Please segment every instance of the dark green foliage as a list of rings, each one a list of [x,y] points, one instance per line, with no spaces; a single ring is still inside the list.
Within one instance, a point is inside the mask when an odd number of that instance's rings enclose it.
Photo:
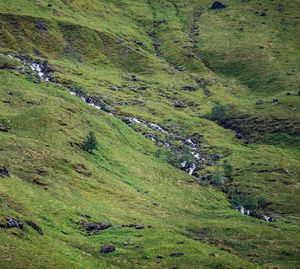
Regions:
[[[213,106],[210,117],[211,119],[219,122],[219,123],[226,119],[226,107],[224,105],[218,104],[214,106]]]
[[[220,169],[216,170],[213,174],[212,178],[211,183],[213,186],[220,186],[224,183],[224,179],[221,171],[219,170]]]
[[[98,143],[96,138],[94,132],[90,131],[87,137],[85,142],[83,143],[82,148],[82,149],[86,151],[91,152],[95,149],[97,148]]]
[[[233,171],[233,167],[229,162],[228,160],[224,160],[223,165],[224,174],[226,177],[231,178],[232,176]]]
[[[82,95],[84,93],[84,89],[81,87],[76,85],[71,87],[70,88],[71,91],[76,93],[78,95]]]
[[[258,208],[264,209],[268,205],[269,201],[264,195],[258,195],[257,197],[256,195],[257,205],[258,203]]]
[[[275,134],[270,134],[263,136],[260,140],[261,143],[269,144],[277,146],[284,148],[292,147],[293,149],[300,150],[300,138],[295,136],[283,133],[273,133]]]
[[[267,198],[265,196],[261,195],[253,196],[249,194],[243,193],[238,194],[234,192],[230,192],[228,195],[230,199],[231,203],[234,207],[243,206],[247,209],[254,210],[265,209],[267,205],[269,202]]]

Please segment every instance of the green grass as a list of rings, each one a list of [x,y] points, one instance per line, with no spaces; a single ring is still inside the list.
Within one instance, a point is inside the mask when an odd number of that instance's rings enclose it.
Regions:
[[[55,69],[54,75],[59,83],[39,83],[35,78],[25,74],[20,63],[0,54],[1,81],[0,88],[0,124],[12,128],[8,133],[0,132],[0,164],[8,167],[12,178],[0,178],[0,217],[12,216],[35,221],[43,228],[45,235],[40,236],[26,224],[24,231],[0,229],[0,255],[2,268],[169,268],[173,265],[183,268],[214,268],[266,268],[270,267],[295,268],[299,267],[299,180],[300,176],[299,141],[299,96],[286,96],[287,92],[297,93],[299,83],[296,21],[298,0],[282,3],[276,0],[259,5],[260,1],[225,1],[226,9],[216,11],[208,9],[212,1],[150,1],[100,1],[2,1],[0,5],[1,36],[0,51],[18,55],[29,55],[37,59],[47,59]],[[158,123],[182,136],[203,135],[202,147],[212,154],[223,153],[233,166],[233,176],[226,188],[253,195],[264,195],[270,202],[266,210],[276,218],[278,222],[268,223],[242,215],[231,208],[225,194],[205,183],[199,184],[186,174],[156,157],[157,146],[111,115],[94,109],[66,92],[64,86],[77,85],[86,93],[105,102],[119,115],[128,115]],[[234,131],[222,127],[207,118],[215,104],[226,105],[229,119],[234,119],[239,127],[249,130],[255,138],[254,144],[249,145],[236,138]],[[90,214],[94,220],[109,220],[115,226],[96,236],[86,236],[75,223],[82,218],[77,213]],[[91,130],[95,132],[100,147],[91,154],[82,151],[79,146]],[[182,91],[181,87],[187,85],[198,86],[194,78],[203,78],[212,96],[208,97],[199,88],[196,92]],[[131,222],[153,225],[153,229],[137,230],[119,228],[121,224]],[[116,244],[117,252],[107,255],[100,254],[99,249],[104,242]],[[154,31],[160,44],[161,56],[155,56],[152,38],[147,34]],[[216,167],[205,167],[199,174],[213,173],[223,162],[222,158]],[[79,164],[92,175],[88,177],[75,171]],[[175,251],[184,251],[184,257],[170,258],[169,254]],[[179,109],[174,107],[176,100],[189,104],[186,108]],[[191,30],[196,24],[199,28],[199,35],[192,36]],[[123,245],[123,241],[130,241],[145,248]],[[254,12],[268,9],[267,16],[261,17]],[[134,74],[141,80],[135,83],[127,79]],[[38,24],[46,25],[47,31],[38,31]],[[110,86],[122,86],[119,91],[111,91]],[[176,71],[173,66],[183,66],[184,71]],[[146,91],[132,90],[141,86],[146,86]],[[279,104],[271,104],[273,98],[279,98]],[[34,181],[48,186],[47,191]],[[184,240],[186,244],[178,245],[176,240]],[[266,102],[261,105],[254,104],[261,99]],[[165,257],[160,261],[156,259],[157,254]],[[199,42],[196,48],[192,49],[195,40]],[[137,45],[134,41],[144,42],[142,46]],[[201,17],[192,17],[199,12]],[[142,237],[134,237],[141,232]]]

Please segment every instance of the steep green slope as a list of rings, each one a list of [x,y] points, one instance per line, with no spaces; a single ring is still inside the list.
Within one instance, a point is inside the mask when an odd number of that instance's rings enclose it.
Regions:
[[[218,11],[209,9],[212,1],[1,1],[0,18],[1,25],[0,52],[23,58],[20,62],[0,54],[1,81],[0,126],[12,128],[7,132],[0,132],[1,146],[0,165],[8,168],[11,177],[0,177],[1,215],[3,223],[6,217],[19,218],[23,221],[32,220],[44,229],[45,236],[39,235],[26,224],[24,230],[0,228],[1,256],[4,268],[172,268],[229,268],[269,266],[296,268],[299,264],[299,207],[300,149],[299,145],[300,123],[298,87],[299,83],[299,50],[297,46],[297,7],[300,1],[272,1],[261,4],[257,1],[225,1],[226,8]],[[245,197],[253,203],[260,197],[264,197],[264,206],[256,209],[277,221],[268,223],[231,210],[230,201],[235,205],[236,199]],[[84,218],[83,214],[91,215],[94,221],[107,220],[114,226],[98,235],[86,236],[76,223]],[[194,158],[190,152],[183,154],[190,138],[201,155],[191,175],[171,166],[167,162],[179,167],[178,160]],[[42,82],[26,63],[46,59],[50,65],[51,82]],[[92,155],[80,150],[80,145],[90,130],[95,131],[100,146]],[[210,119],[209,114],[217,103],[226,108],[226,117],[218,122]],[[225,159],[233,168],[233,173],[220,183],[214,184],[217,171],[223,172]],[[83,98],[91,100],[114,115],[90,107],[77,97],[69,94],[68,89],[74,91]],[[101,254],[99,250],[102,243],[113,243],[118,250],[108,255]],[[130,222],[146,225],[144,231],[119,227]],[[171,143],[171,152],[155,145],[151,139],[161,144]],[[184,252],[184,257],[169,257],[172,252]],[[168,132],[149,128],[154,122]],[[143,124],[130,121],[131,117],[139,119]],[[175,244],[182,239],[185,244]]]

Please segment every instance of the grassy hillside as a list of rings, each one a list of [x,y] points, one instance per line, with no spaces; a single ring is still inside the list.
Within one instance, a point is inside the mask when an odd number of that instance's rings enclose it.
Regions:
[[[210,9],[212,1],[110,1],[42,1],[1,1],[0,6],[0,97],[0,167],[8,169],[9,175],[0,177],[0,224],[4,226],[8,218],[20,219],[24,224],[24,228],[0,228],[0,268],[297,268],[299,264],[299,223],[300,129],[299,64],[297,0],[287,2],[277,1],[224,1],[226,8],[219,10]],[[191,175],[179,168],[183,159],[188,163],[193,156],[186,148],[188,139],[194,142],[201,157]],[[241,214],[234,209],[237,197],[242,206],[247,202],[257,211],[272,217],[273,223]],[[114,225],[98,234],[89,235],[81,228],[80,222],[109,221]],[[42,81],[27,63],[45,61],[50,78],[48,82]],[[81,150],[81,145],[90,131],[94,131],[100,145],[91,153]],[[70,89],[87,100],[91,99],[111,113],[98,110],[75,96],[68,94]],[[217,105],[223,109],[222,119],[211,119],[211,111]],[[107,255],[100,252],[101,245],[111,243],[117,250]],[[44,235],[40,235],[27,222],[32,221],[42,228]],[[145,226],[141,230],[121,225],[135,223]],[[165,131],[148,128],[153,123],[159,124]],[[232,173],[226,174],[225,160],[232,168]],[[127,121],[133,116],[144,124]],[[171,144],[170,151],[160,145]],[[12,59],[9,54],[22,60]]]

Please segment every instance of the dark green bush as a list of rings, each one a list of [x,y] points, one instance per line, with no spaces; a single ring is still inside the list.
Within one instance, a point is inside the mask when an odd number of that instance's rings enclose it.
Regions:
[[[94,148],[95,149],[96,149],[98,145],[98,143],[96,138],[94,132],[90,131],[87,137],[85,142],[84,142],[82,146],[83,150],[90,152],[92,152]]]
[[[223,165],[224,174],[226,177],[231,178],[232,176],[233,171],[233,167],[229,162],[228,160],[224,160]]]
[[[222,172],[219,170],[217,170],[213,173],[211,183],[214,186],[218,186],[218,187],[222,185],[224,183],[224,179],[222,175]]]
[[[226,119],[226,111],[227,113],[226,108],[224,105],[216,104],[218,105],[214,105],[211,112],[210,117],[211,119],[216,121],[221,122]]]

